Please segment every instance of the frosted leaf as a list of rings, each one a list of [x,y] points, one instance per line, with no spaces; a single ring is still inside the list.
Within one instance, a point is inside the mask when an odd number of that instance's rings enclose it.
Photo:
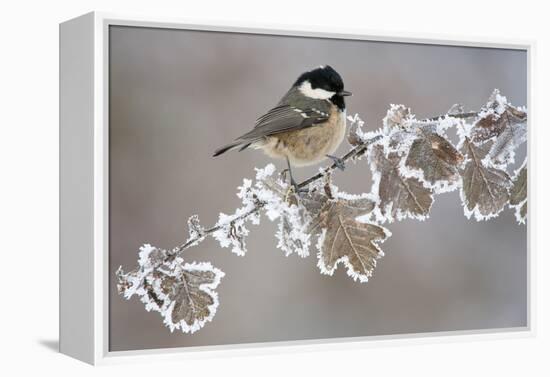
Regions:
[[[364,198],[351,200],[341,199],[326,200],[320,211],[315,229],[320,229],[317,245],[318,251],[318,266],[323,274],[332,275],[339,263],[343,263],[347,269],[347,274],[355,280],[366,283],[376,267],[376,260],[384,255],[379,245],[391,235],[387,229],[371,223],[363,223],[356,220],[357,216],[364,214],[366,210],[372,210],[372,202]]]
[[[195,238],[200,237],[204,234],[204,228],[200,225],[200,221],[198,217],[198,215],[192,215],[188,220],[188,227],[189,235],[191,238]]]
[[[497,136],[491,149],[489,155],[491,162],[497,167],[505,168],[509,164],[514,163],[515,159],[515,149],[527,140],[527,130],[526,123],[519,123],[511,124],[507,127]]]
[[[396,219],[401,220],[407,217],[422,220],[428,216],[433,200],[433,193],[431,189],[424,186],[422,182],[416,177],[405,177],[400,174],[400,166],[402,158],[394,152],[385,155],[383,146],[377,144],[372,146],[369,152],[369,160],[373,176],[373,194],[379,199],[379,210],[382,221],[387,220],[391,222]]]
[[[386,115],[383,120],[384,128],[390,129],[395,127],[402,128],[407,128],[410,124],[414,117],[411,113],[410,108],[402,105],[391,104],[389,109]]]
[[[309,256],[310,236],[308,229],[309,223],[311,219],[306,209],[302,206],[297,198],[290,189],[290,185],[278,177],[274,176],[275,169],[270,168],[266,170],[258,170],[256,181],[254,187],[254,193],[259,200],[263,203],[263,208],[268,218],[272,221],[278,221],[278,227],[275,235],[278,242],[276,247],[283,251],[286,257],[294,253],[302,257]]]
[[[231,247],[232,252],[240,256],[244,256],[247,250],[245,238],[248,236],[249,232],[245,225],[246,219],[240,218],[238,212],[233,215],[228,215],[220,213],[218,221],[215,226],[220,228],[212,233],[212,237],[217,240],[222,248]]]
[[[464,158],[446,138],[424,127],[418,128],[418,137],[412,144],[405,162],[406,169],[400,169],[405,176],[413,177],[415,176],[437,192],[451,191],[456,187],[460,180],[458,172],[458,166],[463,162]]]
[[[387,157],[391,153],[396,154],[401,157],[402,156],[406,156],[417,137],[416,131],[411,129],[403,130],[396,128],[389,131],[384,139],[379,144],[384,146],[384,152]]]
[[[249,230],[246,226],[247,221],[257,226],[260,222],[259,211],[260,201],[250,179],[244,179],[242,185],[238,189],[237,196],[242,202],[243,206],[239,208],[231,215],[220,213],[218,221],[215,226],[216,230],[212,233],[212,237],[217,240],[222,248],[231,247],[231,251],[240,256],[244,256],[247,250],[246,245],[246,238],[249,234]],[[271,168],[269,165],[265,168]]]
[[[347,139],[350,145],[356,146],[362,143],[366,140],[366,135],[362,128],[365,122],[356,114],[353,116],[348,116],[347,118],[350,123],[349,126],[349,130]]]
[[[279,214],[278,217],[279,221],[278,225],[278,229],[275,235],[278,241],[277,246],[280,249],[288,256],[295,253],[302,257],[309,256],[310,236],[308,229],[311,218],[306,209],[302,206],[294,195],[290,195],[285,198],[281,197],[277,206]],[[274,203],[271,203],[271,211],[273,211]]]
[[[285,257],[295,253],[302,257],[305,257],[309,255],[310,234],[308,234],[302,229],[294,227],[295,223],[293,220],[297,217],[284,215],[279,219],[278,229],[276,233],[276,237],[278,241],[277,248],[281,249],[285,254]]]
[[[217,294],[214,290],[218,285],[225,273],[208,263],[184,263],[182,258],[176,256],[176,250],[171,252],[146,245],[141,248],[138,269],[125,274],[120,267],[116,273],[118,282],[117,286],[120,293],[128,300],[136,294],[145,305],[146,310],[159,312],[164,319],[164,323],[171,331],[178,329],[185,333],[193,333],[201,328],[214,317],[219,303]]]
[[[220,279],[225,275],[220,270],[212,267],[210,263],[186,263],[180,268],[176,268],[161,273],[158,278],[162,280],[156,283],[160,299],[164,301],[164,305],[167,309],[165,322],[171,330],[179,328],[184,332],[194,332],[203,327],[206,322],[211,321],[215,313],[219,303],[217,293],[212,290],[218,286]]]
[[[489,101],[479,113],[479,119],[474,123],[471,136],[472,141],[479,143],[495,138],[502,134],[508,128],[523,123],[527,122],[527,116],[526,112],[512,106],[507,102],[506,97],[501,96],[497,89],[492,95]]]
[[[492,167],[486,166],[483,161],[491,147],[490,142],[479,146],[472,142],[469,138],[465,138],[461,146],[461,151],[466,157],[466,161],[463,168],[461,169],[462,183],[460,194],[464,209],[465,216],[469,219],[473,213],[477,221],[487,220],[497,216],[502,210],[508,201],[509,198],[508,191],[511,182],[509,176],[505,171]]]
[[[198,215],[194,215],[188,218],[188,227],[189,237],[186,241],[196,240],[193,242],[188,246],[194,246],[204,239],[205,235],[205,229],[200,224]]]
[[[527,165],[525,160],[521,168],[516,171],[513,179],[513,183],[510,189],[510,207],[515,210],[515,216],[518,223],[523,224],[525,223],[527,215]]]

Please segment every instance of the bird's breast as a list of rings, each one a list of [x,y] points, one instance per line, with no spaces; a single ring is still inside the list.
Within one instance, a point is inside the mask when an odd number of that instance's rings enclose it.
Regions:
[[[304,166],[317,163],[324,159],[327,154],[333,154],[341,143],[345,135],[346,129],[346,122],[345,111],[340,111],[336,106],[332,106],[329,119],[324,123],[315,125],[307,128],[289,131],[281,133],[268,137],[263,147],[264,151],[272,157],[279,158],[288,158],[293,166]]]

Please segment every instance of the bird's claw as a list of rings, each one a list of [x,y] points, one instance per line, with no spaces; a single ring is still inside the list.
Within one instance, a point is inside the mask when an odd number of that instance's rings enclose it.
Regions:
[[[335,165],[339,170],[344,171],[345,169],[345,161],[341,158],[334,156],[330,155],[326,155],[326,157],[332,160]]]

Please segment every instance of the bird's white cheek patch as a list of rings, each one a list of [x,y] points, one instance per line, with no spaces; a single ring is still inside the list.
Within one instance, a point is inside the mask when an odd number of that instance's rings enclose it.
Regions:
[[[316,99],[323,99],[323,100],[331,98],[335,93],[336,92],[332,92],[319,88],[312,89],[311,84],[309,81],[305,81],[300,85],[299,90],[301,93],[308,97]]]

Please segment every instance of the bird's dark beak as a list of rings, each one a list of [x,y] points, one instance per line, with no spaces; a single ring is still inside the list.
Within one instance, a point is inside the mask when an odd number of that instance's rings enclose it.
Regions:
[[[351,92],[344,90],[343,90],[338,93],[338,94],[342,96],[351,96],[352,94]]]

